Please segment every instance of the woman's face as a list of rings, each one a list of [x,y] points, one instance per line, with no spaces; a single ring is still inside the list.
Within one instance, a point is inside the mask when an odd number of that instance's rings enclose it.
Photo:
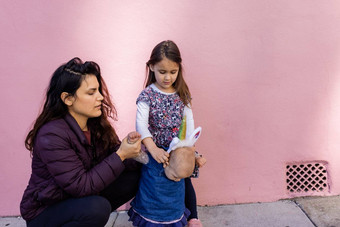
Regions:
[[[154,72],[156,81],[155,85],[162,91],[165,92],[170,93],[175,91],[173,84],[176,80],[178,75],[179,69],[179,65],[175,62],[172,61],[166,58],[163,59],[163,60],[155,64],[150,66],[150,70]]]
[[[96,76],[92,74],[88,74],[82,82],[81,85],[76,92],[75,96],[71,97],[72,101],[72,105],[68,105],[69,112],[76,120],[80,126],[86,126],[88,118],[98,117],[102,114],[101,110],[103,97],[99,90],[99,84]]]

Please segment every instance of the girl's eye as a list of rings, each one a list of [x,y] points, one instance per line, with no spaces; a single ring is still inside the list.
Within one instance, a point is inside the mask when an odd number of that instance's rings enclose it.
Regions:
[[[160,74],[165,74],[165,71],[159,71]]]
[[[171,74],[176,74],[178,72],[176,71],[171,71]]]

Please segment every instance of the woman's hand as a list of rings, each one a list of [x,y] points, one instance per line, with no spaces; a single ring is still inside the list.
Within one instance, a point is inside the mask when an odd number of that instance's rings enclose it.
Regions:
[[[137,157],[140,153],[141,149],[141,142],[140,137],[133,142],[135,143],[128,143],[128,140],[126,136],[122,141],[122,142],[119,149],[118,149],[116,153],[121,159],[123,161],[126,159]]]

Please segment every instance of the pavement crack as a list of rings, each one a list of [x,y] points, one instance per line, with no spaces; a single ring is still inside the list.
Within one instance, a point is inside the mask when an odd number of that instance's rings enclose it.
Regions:
[[[293,200],[293,201],[300,209],[310,221],[315,227],[318,227],[310,217],[308,214],[303,208],[297,201]]]

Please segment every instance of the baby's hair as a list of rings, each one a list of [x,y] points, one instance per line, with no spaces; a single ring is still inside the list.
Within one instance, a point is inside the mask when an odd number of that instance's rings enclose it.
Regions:
[[[181,178],[185,178],[190,177],[194,170],[195,164],[195,152],[192,150],[188,148],[181,148],[174,150],[171,152],[169,162],[170,167],[171,169],[172,167],[176,174],[176,177]]]
[[[145,86],[146,87],[157,81],[156,80],[155,75],[153,71],[151,71],[149,67],[158,63],[166,58],[178,64],[179,70],[177,78],[173,85],[176,91],[184,104],[188,106],[191,102],[191,95],[188,87],[183,77],[182,58],[178,46],[174,42],[170,40],[166,40],[156,45],[152,51],[149,61],[146,64],[146,69],[148,73],[146,81]]]

